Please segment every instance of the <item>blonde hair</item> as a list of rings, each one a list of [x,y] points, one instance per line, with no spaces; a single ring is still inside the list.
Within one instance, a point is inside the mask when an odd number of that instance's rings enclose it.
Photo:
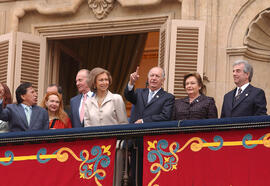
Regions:
[[[48,102],[50,96],[52,95],[56,95],[59,99],[59,108],[56,112],[55,115],[56,113],[56,115],[59,119],[61,121],[64,123],[65,127],[68,127],[68,116],[64,110],[63,107],[63,102],[62,97],[59,93],[55,92],[47,92],[42,101],[40,106],[46,109],[47,109],[46,102]],[[48,113],[49,114],[50,114],[49,110]]]
[[[91,91],[94,92],[98,91],[96,89],[96,80],[98,75],[105,73],[107,74],[109,81],[109,85],[113,84],[112,83],[112,77],[110,73],[110,72],[105,69],[98,67],[95,68],[90,71],[90,78],[89,78],[90,80],[88,86],[89,86]]]

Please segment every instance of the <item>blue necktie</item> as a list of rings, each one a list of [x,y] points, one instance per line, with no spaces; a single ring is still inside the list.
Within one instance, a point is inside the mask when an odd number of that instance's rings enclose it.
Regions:
[[[30,124],[31,113],[30,109],[32,109],[28,106],[26,106],[25,109],[26,113],[25,111],[27,120],[28,123],[28,127]]]
[[[154,93],[153,91],[150,91],[148,96],[148,100],[147,103],[148,103],[152,100]]]

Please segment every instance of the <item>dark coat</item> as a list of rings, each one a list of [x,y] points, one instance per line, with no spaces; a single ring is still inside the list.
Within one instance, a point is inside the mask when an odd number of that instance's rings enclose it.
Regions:
[[[189,103],[189,97],[188,97],[181,99],[176,100],[175,103],[173,111],[173,115],[172,119],[175,120],[192,120],[203,119],[216,118],[218,117],[217,110],[214,99],[212,97],[208,97],[204,95],[200,95],[200,96],[195,99],[194,99],[192,103]]]
[[[129,101],[134,105],[133,111],[130,118],[130,123],[133,123],[139,119],[143,119],[143,122],[149,122],[166,121],[171,120],[173,106],[174,104],[174,97],[172,94],[168,93],[161,88],[152,99],[148,104],[147,102],[148,98],[149,90],[148,88],[140,89],[136,89],[136,91],[134,91],[134,87],[131,91],[128,90],[128,86],[126,86],[124,94],[125,94],[125,98]]]
[[[221,118],[228,117],[235,117],[248,116],[263,115],[267,115],[266,102],[265,94],[263,90],[255,87],[249,84],[249,85],[241,94],[238,100],[234,102],[235,95],[237,88],[227,93],[224,97],[221,115]]]
[[[70,118],[72,123],[72,127],[75,128],[79,128],[83,127],[83,123],[81,123],[80,118],[79,109],[81,101],[82,95],[83,94],[80,94],[76,95],[77,96],[71,98],[70,103]]]
[[[2,104],[0,104],[0,120],[7,121],[8,121],[9,129],[11,131],[21,131],[40,130],[44,130],[49,129],[49,118],[48,113],[45,109],[38,106],[32,106],[32,112],[30,120],[30,124],[28,127],[28,124],[25,112],[23,106],[20,104],[8,104],[6,108],[4,109],[2,108]]]

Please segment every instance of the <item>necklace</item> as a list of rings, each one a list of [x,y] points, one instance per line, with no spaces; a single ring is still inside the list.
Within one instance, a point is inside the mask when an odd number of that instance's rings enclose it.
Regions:
[[[95,97],[97,101],[99,107],[101,107],[102,104],[107,95],[108,91],[104,92],[97,92],[96,96]]]
[[[106,95],[102,97],[100,97],[96,96],[96,99],[99,107],[101,107],[102,104],[106,96]]]
[[[101,106],[105,98],[106,97],[99,98],[101,97],[97,97],[97,100],[99,107]]]

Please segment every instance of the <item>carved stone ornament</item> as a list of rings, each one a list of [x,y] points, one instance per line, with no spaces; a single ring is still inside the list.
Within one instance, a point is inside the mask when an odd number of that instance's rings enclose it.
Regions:
[[[269,22],[270,16],[270,10],[265,10],[259,14],[256,18],[257,19],[253,20],[249,26],[248,31],[244,39],[244,44],[254,49],[258,49],[262,51],[266,51],[264,52],[269,55],[270,49],[270,34],[269,36],[270,26]]]
[[[89,6],[92,10],[97,19],[102,19],[108,15],[112,9],[114,4],[115,0],[88,0],[88,4]]]

